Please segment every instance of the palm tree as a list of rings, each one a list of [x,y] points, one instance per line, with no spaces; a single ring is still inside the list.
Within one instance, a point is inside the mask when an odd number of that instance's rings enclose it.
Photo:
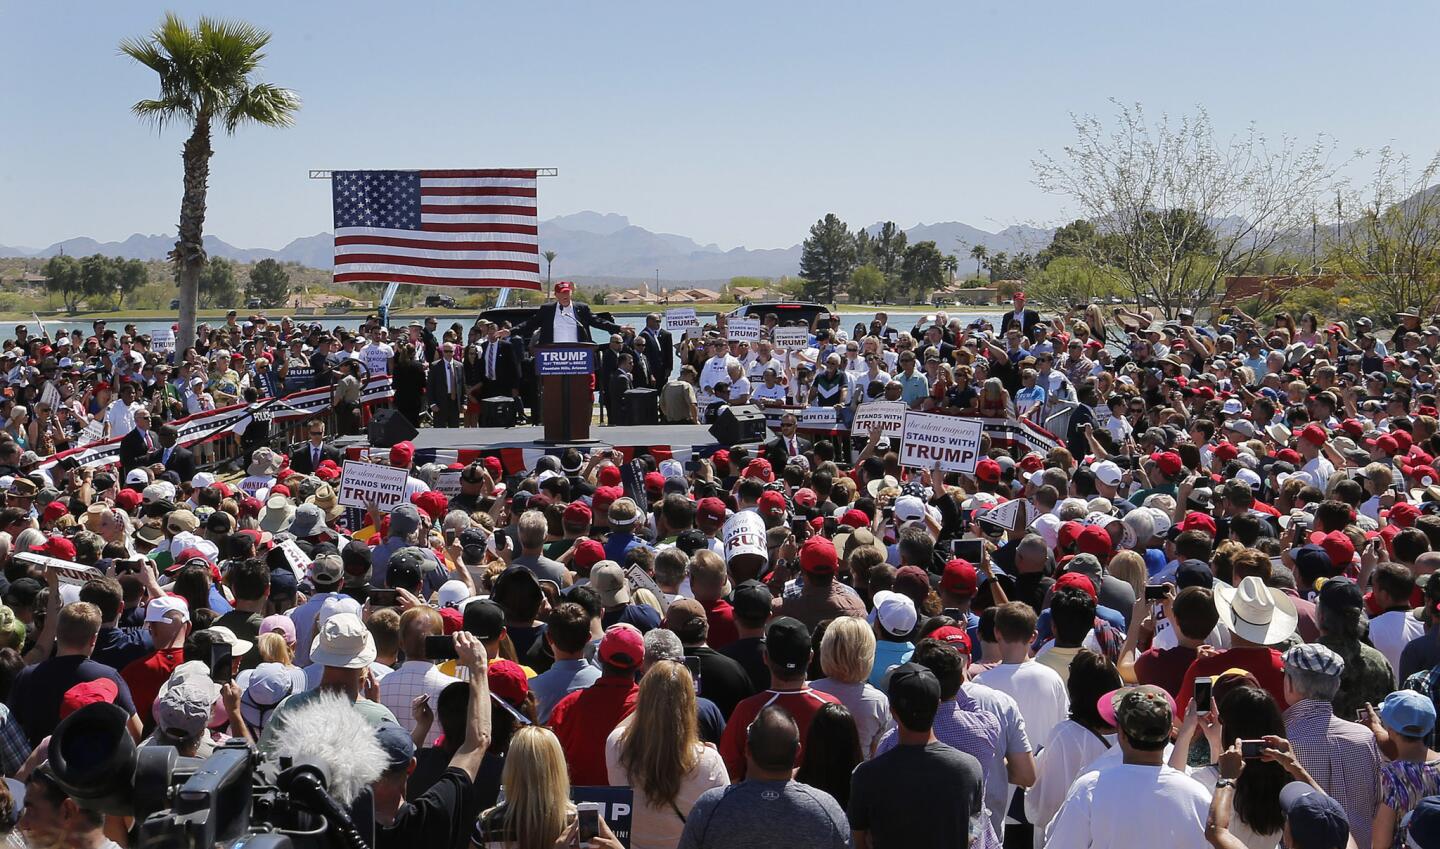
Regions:
[[[958,267],[959,261],[957,256],[953,255],[944,255],[941,261],[942,269],[946,272],[948,280],[948,285],[953,285],[955,282],[955,277],[958,271]]]
[[[977,269],[976,276],[980,277],[984,261],[988,258],[988,250],[986,246],[982,244],[977,244],[972,247],[969,253],[970,257],[975,259],[977,263]]]
[[[190,125],[192,131],[182,147],[183,187],[177,242],[169,257],[176,267],[180,293],[178,347],[181,351],[194,339],[199,277],[206,263],[203,237],[212,131],[215,124],[231,135],[245,122],[281,128],[292,124],[301,102],[292,90],[252,80],[272,35],[248,23],[201,17],[193,29],[175,13],[167,13],[163,23],[147,36],[121,41],[120,52],[159,74],[159,98],[139,100],[131,107],[134,115],[154,123],[158,130],[177,122]]]
[[[557,255],[555,251],[551,250],[543,251],[543,256],[547,263],[547,270],[546,287],[548,292],[551,287],[551,267]]]

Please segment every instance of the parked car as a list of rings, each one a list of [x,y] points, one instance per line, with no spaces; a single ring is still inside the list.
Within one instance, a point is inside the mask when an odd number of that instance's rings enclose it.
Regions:
[[[246,304],[247,308],[253,310],[260,309],[264,306],[260,299],[253,298],[248,300]]]
[[[178,310],[180,306],[180,300],[177,298],[171,300],[169,309],[173,310]]]
[[[778,316],[782,324],[789,322],[802,322],[808,326],[812,326],[815,318],[822,315],[827,316],[832,312],[830,308],[819,304],[806,302],[761,302],[742,305],[728,314],[729,318],[762,318],[771,312]]]
[[[425,300],[425,308],[439,308],[452,309],[456,308],[456,303],[453,297],[445,295],[428,295]]]

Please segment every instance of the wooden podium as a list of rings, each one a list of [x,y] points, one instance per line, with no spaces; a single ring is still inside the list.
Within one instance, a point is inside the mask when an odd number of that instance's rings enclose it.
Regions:
[[[591,383],[595,376],[596,345],[588,342],[539,344],[535,349],[536,373],[541,382],[541,402],[544,436],[536,444],[551,445],[596,442],[589,437],[593,407]]]

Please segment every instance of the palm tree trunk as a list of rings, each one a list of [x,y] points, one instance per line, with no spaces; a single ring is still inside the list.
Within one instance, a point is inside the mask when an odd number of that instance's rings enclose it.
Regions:
[[[197,119],[193,133],[184,144],[182,155],[184,172],[183,191],[178,232],[179,237],[171,256],[178,272],[179,294],[179,330],[176,335],[177,354],[194,344],[195,335],[199,277],[206,261],[206,253],[203,244],[203,230],[206,207],[209,165],[212,150],[209,119]]]

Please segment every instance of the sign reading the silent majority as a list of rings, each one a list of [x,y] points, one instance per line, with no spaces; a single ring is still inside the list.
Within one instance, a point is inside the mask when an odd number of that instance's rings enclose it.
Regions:
[[[154,351],[159,352],[166,352],[173,351],[175,347],[175,339],[174,332],[168,327],[163,327],[152,332],[151,337],[151,346]]]
[[[852,426],[852,431],[858,435],[868,435],[875,427],[882,428],[882,436],[901,436],[904,417],[907,407],[903,402],[893,401],[875,401],[859,405],[857,409]]]
[[[538,375],[588,375],[594,372],[593,356],[594,350],[592,346],[580,345],[562,345],[541,346],[536,349],[536,371]]]
[[[772,341],[774,345],[789,351],[801,350],[808,347],[809,337],[809,329],[802,327],[775,327],[772,332]]]
[[[903,466],[928,469],[939,465],[942,470],[969,474],[974,472],[979,458],[983,423],[978,419],[907,411],[904,416],[901,437],[900,462]]]
[[[435,489],[439,491],[448,498],[453,498],[461,494],[461,478],[462,470],[446,470],[439,473],[437,477]]]
[[[664,315],[665,328],[673,332],[682,331],[687,334],[700,329],[701,324],[694,308],[674,308],[667,309]]]
[[[338,503],[347,506],[364,507],[373,502],[382,514],[404,502],[404,493],[408,477],[407,470],[389,466],[346,460],[343,465],[338,491]]]
[[[758,342],[761,334],[761,323],[759,319],[730,319],[727,324],[728,340]]]

